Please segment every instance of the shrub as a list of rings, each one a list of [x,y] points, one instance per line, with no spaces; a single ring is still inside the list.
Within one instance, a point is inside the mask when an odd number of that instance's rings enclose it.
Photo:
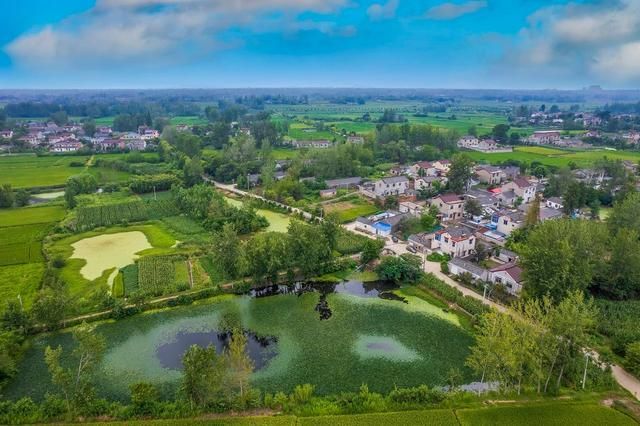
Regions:
[[[449,269],[448,262],[446,261],[442,261],[440,264],[440,268],[442,273],[447,274],[449,274],[450,270]]]
[[[62,268],[66,265],[66,261],[63,256],[57,255],[52,261],[52,265],[53,267],[58,269]]]
[[[624,361],[625,368],[626,368],[633,374],[640,377],[640,341],[629,344],[626,348],[626,353]]]
[[[309,402],[313,394],[314,390],[314,386],[310,384],[305,384],[303,385],[299,385],[295,387],[293,392],[290,397],[291,401],[297,404],[303,404]]]

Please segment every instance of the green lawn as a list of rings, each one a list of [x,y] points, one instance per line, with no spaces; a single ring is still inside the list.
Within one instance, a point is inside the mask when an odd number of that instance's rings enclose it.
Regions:
[[[65,212],[65,208],[59,204],[54,206],[37,206],[20,208],[0,209],[0,227],[6,227],[13,226],[55,222],[61,220],[64,216]]]
[[[0,301],[16,300],[19,294],[27,310],[31,305],[40,286],[40,282],[44,273],[45,267],[43,263],[31,263],[18,265],[0,267]]]

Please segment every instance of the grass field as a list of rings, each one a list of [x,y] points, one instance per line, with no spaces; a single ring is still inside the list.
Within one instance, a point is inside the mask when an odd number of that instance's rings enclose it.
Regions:
[[[562,150],[553,148],[541,147],[516,147],[513,153],[495,153],[467,152],[470,157],[476,161],[494,164],[510,160],[516,160],[529,163],[536,162],[549,166],[562,167],[568,166],[572,162],[581,167],[588,167],[593,164],[596,160],[607,158],[611,160],[629,160],[635,162],[640,161],[640,152],[624,151],[594,150],[585,151],[571,150]]]
[[[357,200],[347,201],[340,201],[323,205],[326,213],[330,213],[337,212],[340,222],[345,223],[351,222],[361,216],[366,217],[375,214],[379,209],[374,205],[358,199]]]
[[[40,286],[40,282],[44,273],[45,267],[43,263],[30,263],[18,265],[0,267],[0,300],[4,301],[13,300],[20,296],[26,309],[30,307]]]
[[[65,211],[64,207],[60,205],[56,205],[54,206],[38,206],[22,208],[4,209],[0,209],[0,227],[45,223],[55,222],[60,220],[64,217]]]
[[[10,183],[14,188],[45,187],[63,186],[69,177],[81,173],[86,170],[97,178],[100,183],[124,181],[130,177],[129,173],[111,169],[80,166],[81,167],[71,166],[72,163],[86,163],[89,158],[88,156],[66,156],[54,155],[38,157],[34,155],[13,155],[9,156],[0,156],[0,184]],[[114,159],[123,156],[116,154],[102,154],[95,157],[100,158]]]

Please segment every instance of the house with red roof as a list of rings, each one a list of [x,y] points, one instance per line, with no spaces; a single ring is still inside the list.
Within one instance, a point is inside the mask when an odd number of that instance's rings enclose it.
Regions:
[[[489,270],[489,277],[490,281],[496,284],[500,284],[504,286],[507,292],[515,296],[521,292],[523,284],[523,269],[514,262],[510,262],[493,268]]]
[[[465,201],[464,197],[451,193],[447,194],[442,194],[435,197],[430,200],[430,205],[435,206],[438,210],[442,218],[442,221],[456,221],[463,218]]]
[[[520,197],[524,203],[528,203],[534,200],[536,195],[536,185],[532,183],[525,178],[521,177],[517,177],[509,182],[501,186],[501,193],[508,193],[511,191],[513,191],[517,197]]]

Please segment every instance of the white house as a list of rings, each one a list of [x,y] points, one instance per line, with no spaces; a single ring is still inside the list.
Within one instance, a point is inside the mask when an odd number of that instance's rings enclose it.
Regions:
[[[491,222],[496,228],[498,232],[507,236],[511,234],[515,230],[523,227],[525,222],[525,214],[522,212],[517,210],[511,211],[502,210],[493,214],[491,218]]]
[[[563,208],[563,202],[562,198],[558,197],[552,197],[546,200],[546,206],[553,209],[558,210],[562,210]]]
[[[432,249],[450,255],[452,258],[457,257],[466,257],[474,253],[475,249],[476,239],[472,230],[464,226],[451,226],[436,232],[434,237]]]
[[[291,145],[295,148],[301,149],[302,148],[309,148],[326,149],[331,147],[331,142],[327,140],[292,140]]]
[[[491,185],[499,185],[504,175],[501,169],[497,167],[493,166],[486,165],[476,166],[475,172],[480,182],[485,183]]]
[[[407,201],[403,202],[399,202],[399,211],[402,213],[408,213],[415,216],[421,216],[423,213],[425,209],[424,205],[422,205]]]
[[[413,176],[428,177],[433,177],[438,176],[438,170],[434,166],[432,162],[426,161],[421,161],[411,166],[410,169],[409,174]]]
[[[528,138],[528,142],[532,144],[538,144],[536,145],[545,144],[554,144],[560,141],[561,137],[560,131],[554,130],[547,130],[543,131],[537,131],[532,135]]]
[[[355,144],[360,145],[364,143],[364,137],[360,136],[348,136],[346,142],[350,144]]]
[[[75,152],[83,146],[80,142],[73,140],[68,140],[64,141],[57,142],[51,145],[50,150],[52,152],[58,152],[56,153],[65,152]]]
[[[395,195],[402,195],[406,193],[409,188],[409,179],[405,176],[397,176],[380,179],[376,181],[366,183],[360,186],[360,191],[362,194],[371,198],[377,198]]]
[[[489,278],[491,282],[504,285],[505,289],[514,296],[520,293],[523,285],[522,270],[516,263],[508,263],[491,269],[489,271]]]

